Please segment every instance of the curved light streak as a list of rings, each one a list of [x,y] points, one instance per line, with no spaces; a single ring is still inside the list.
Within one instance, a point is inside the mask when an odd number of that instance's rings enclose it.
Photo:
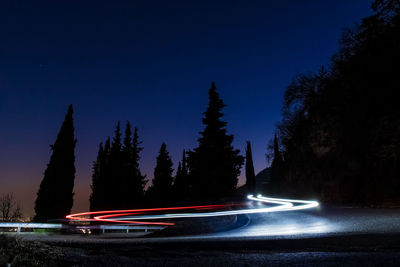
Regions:
[[[293,206],[286,210],[300,210],[313,208],[319,206],[319,203],[316,201],[301,200],[287,199],[272,198],[266,197],[261,196],[263,195],[258,195],[257,198],[261,200],[267,200],[265,201],[271,200],[275,200],[293,203],[299,203],[304,205],[301,205]]]
[[[90,212],[86,212],[74,214],[67,215],[66,218],[75,221],[94,221],[107,222],[135,224],[159,225],[163,225],[167,226],[174,225],[174,223],[154,222],[127,221],[119,220],[109,220],[111,219],[106,220],[99,218],[94,217],[93,219],[83,217],[96,215],[101,214],[111,214],[115,217],[121,216],[129,214],[139,214],[149,212],[169,211],[174,210],[182,210],[189,209],[198,210],[227,207],[231,205],[203,205],[201,206],[195,206],[177,207],[157,208],[143,209],[121,210],[102,211]]]
[[[166,219],[189,218],[196,218],[234,215],[247,214],[264,213],[286,211],[301,210],[313,208],[319,205],[317,201],[300,200],[264,197],[261,195],[254,196],[250,194],[247,198],[253,201],[276,205],[271,207],[253,208],[207,212],[198,212],[207,209],[220,209],[235,206],[235,204],[225,205],[208,205],[198,206],[180,207],[158,208],[144,209],[122,210],[108,211],[88,212],[73,214],[66,216],[67,219],[78,221],[92,221],[113,223],[134,224],[163,225],[165,226],[174,225],[174,223],[168,222],[156,222],[140,221],[143,220]],[[159,212],[193,211],[198,211],[196,212],[174,213],[152,214],[150,213]],[[86,216],[93,216],[93,218],[83,218]]]
[[[116,214],[99,216],[94,217],[95,220],[104,221],[109,221],[108,218],[113,218],[118,217],[118,220],[122,220],[126,221],[135,220],[161,219],[184,218],[191,218],[212,217],[221,216],[236,215],[245,214],[262,213],[280,211],[286,209],[290,209],[293,205],[292,203],[279,200],[271,199],[262,199],[254,197],[249,194],[248,199],[262,202],[267,203],[277,204],[280,206],[268,207],[264,208],[246,209],[226,211],[220,211],[200,213],[182,213],[170,214],[148,215],[140,216],[124,217],[120,217],[120,214]]]

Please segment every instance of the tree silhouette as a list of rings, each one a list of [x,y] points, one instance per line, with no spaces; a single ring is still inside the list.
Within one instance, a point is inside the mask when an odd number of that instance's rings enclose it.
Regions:
[[[138,130],[135,126],[132,136],[131,124],[127,121],[123,141],[120,127],[120,123],[118,122],[112,144],[110,144],[110,138],[107,139],[104,147],[100,144],[97,160],[93,163],[92,188],[92,193],[90,199],[90,209],[93,211],[111,209],[125,209],[140,206],[144,201],[144,194],[145,176],[142,175],[139,167],[140,153],[143,148],[140,145]]]
[[[92,192],[89,200],[90,202],[90,210],[93,211],[107,210],[110,206],[109,192],[109,179],[111,172],[109,163],[111,142],[109,136],[105,142],[104,149],[102,143],[100,143],[99,148],[98,155],[96,160],[93,164],[92,184],[91,186]]]
[[[251,146],[250,141],[247,141],[246,154],[246,166],[245,164],[246,170],[245,168],[246,174],[245,172],[246,178],[246,188],[248,193],[254,194],[256,190],[255,186],[256,188],[255,174],[252,156]]]
[[[279,140],[281,144],[284,168],[280,167],[282,160],[273,163],[271,167],[272,184],[286,195],[290,194],[300,196],[316,197],[324,201],[371,204],[387,201],[400,201],[399,191],[400,187],[400,126],[400,110],[397,97],[400,80],[398,69],[400,62],[400,2],[396,0],[377,0],[371,5],[375,13],[363,19],[356,28],[345,30],[340,40],[339,50],[332,58],[329,69],[323,68],[316,73],[298,75],[286,89],[283,106],[283,118],[278,126]]]
[[[22,208],[20,204],[16,202],[16,201],[13,194],[12,193],[10,194],[5,194],[1,196],[0,197],[0,221],[10,222],[20,220],[22,217]]]
[[[193,197],[197,199],[216,199],[229,196],[233,193],[236,187],[241,166],[243,164],[244,158],[238,154],[240,151],[233,148],[232,144],[233,136],[226,133],[226,122],[221,121],[222,114],[220,110],[225,106],[222,100],[219,96],[216,90],[215,83],[212,83],[209,92],[209,103],[207,109],[204,113],[203,123],[206,129],[200,132],[201,136],[198,140],[198,146],[193,152],[189,152],[188,164],[190,171]]]
[[[104,164],[105,154],[102,143],[101,144],[100,142],[99,149],[96,161],[93,163],[92,172],[93,170],[92,179],[92,184],[91,186],[92,192],[90,196],[89,203],[90,201],[90,211],[97,211],[102,209],[103,205],[101,202],[103,198],[104,199],[106,191],[104,190],[106,189],[105,182],[102,176],[102,168],[104,168]]]
[[[190,184],[188,175],[187,162],[186,153],[183,149],[182,160],[179,162],[175,178],[173,188],[174,186],[174,198],[179,201],[180,200],[186,200],[191,197],[190,196]]]
[[[162,143],[157,160],[156,166],[154,170],[154,176],[152,181],[152,185],[149,189],[149,191],[153,204],[163,205],[170,202],[172,197],[172,187],[173,179],[172,174],[173,170],[172,168],[173,164],[168,152],[166,148],[166,144]]]
[[[76,143],[76,139],[74,138],[73,115],[73,110],[72,105],[70,105],[54,145],[51,146],[52,154],[48,165],[45,171],[44,176],[37,194],[37,198],[35,204],[35,221],[46,221],[50,219],[62,219],[70,213],[73,203],[73,191],[75,175],[75,165],[74,167],[75,158],[74,151]]]
[[[133,135],[132,142],[131,152],[129,158],[129,166],[130,166],[128,174],[129,179],[129,183],[128,190],[129,190],[128,195],[130,195],[130,207],[136,207],[143,203],[144,199],[144,188],[147,181],[145,175],[142,175],[139,164],[140,158],[140,152],[144,149],[140,146],[141,142],[139,141],[138,130],[135,126]]]
[[[271,179],[269,183],[269,189],[268,191],[272,193],[279,193],[280,191],[280,181],[282,173],[283,167],[283,161],[281,153],[279,149],[279,145],[278,141],[277,134],[274,135],[273,152],[273,160],[271,166],[270,179]]]
[[[125,170],[125,163],[123,150],[122,143],[122,137],[120,125],[120,122],[118,121],[111,144],[109,160],[110,176],[108,176],[108,197],[109,201],[108,201],[110,209],[122,209],[126,207],[126,191],[127,183],[126,178],[124,174]]]

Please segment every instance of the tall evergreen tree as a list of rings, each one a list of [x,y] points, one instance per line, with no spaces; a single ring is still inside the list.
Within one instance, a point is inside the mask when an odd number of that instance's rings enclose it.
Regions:
[[[209,91],[209,103],[207,109],[204,113],[203,123],[205,127],[204,131],[200,132],[201,136],[198,140],[198,147],[194,151],[189,153],[189,166],[193,193],[195,198],[200,199],[215,199],[231,195],[235,190],[240,172],[241,165],[243,164],[244,158],[239,153],[240,151],[233,148],[232,144],[233,136],[226,133],[226,128],[227,123],[221,120],[223,113],[220,112],[225,105],[216,90],[215,84],[213,82]]]
[[[124,160],[122,148],[122,137],[120,125],[120,122],[118,121],[112,141],[110,151],[109,160],[110,176],[108,177],[109,193],[109,204],[111,209],[117,209],[124,208],[125,205],[124,200],[125,193],[125,189],[127,185],[124,176]]]
[[[139,167],[140,153],[143,148],[140,145],[137,127],[132,134],[131,124],[127,121],[123,141],[119,122],[117,125],[112,144],[110,144],[110,137],[106,140],[104,148],[100,145],[97,159],[94,163],[93,167],[92,184],[92,194],[90,198],[90,207],[92,211],[110,209],[123,209],[136,207],[143,203],[145,180],[145,176],[142,175]]]
[[[174,195],[175,199],[180,200],[186,200],[189,198],[190,194],[190,186],[188,174],[187,164],[186,153],[184,149],[183,151],[182,160],[179,162],[177,171],[174,182]]]
[[[101,198],[99,202],[101,208],[97,209],[100,210],[107,210],[113,208],[108,198],[108,192],[110,188],[110,178],[112,175],[112,169],[110,157],[111,153],[111,141],[110,137],[108,137],[105,142],[104,149],[104,157],[102,158],[100,172],[101,170],[100,178],[101,176],[101,187],[100,185]]]
[[[132,131],[130,122],[129,121],[126,123],[125,132],[123,143],[123,147],[122,150],[124,159],[131,159],[132,157]],[[125,160],[128,162],[123,162],[128,165],[131,164],[130,160]]]
[[[167,203],[171,201],[172,193],[172,187],[173,179],[172,174],[173,170],[172,168],[173,164],[168,152],[166,148],[166,144],[162,143],[157,160],[156,166],[154,172],[154,177],[152,181],[152,185],[150,189],[150,193],[154,203],[161,204]]]
[[[121,158],[122,164],[121,174],[120,189],[121,195],[119,196],[121,205],[117,208],[126,209],[130,208],[132,195],[132,182],[134,178],[134,171],[133,169],[134,165],[132,159],[132,130],[129,121],[126,124],[124,137],[123,142]]]
[[[272,164],[273,165],[281,164],[283,161],[281,153],[279,149],[279,144],[277,135],[275,132],[274,139],[274,148],[273,146],[274,152],[274,156]]]
[[[105,185],[104,180],[102,174],[102,168],[104,168],[105,151],[104,150],[102,142],[101,144],[100,142],[99,149],[96,161],[93,163],[92,172],[93,170],[92,179],[92,184],[91,186],[92,192],[90,196],[89,203],[90,201],[90,211],[97,211],[102,209],[101,201],[105,197],[104,190]]]
[[[255,193],[256,188],[255,174],[252,156],[251,146],[250,141],[247,141],[246,154],[246,186],[248,193]]]
[[[267,190],[271,193],[280,193],[280,183],[282,182],[281,175],[282,177],[283,165],[283,159],[281,153],[279,149],[279,146],[277,134],[274,135],[273,154],[273,160],[271,166],[271,170],[270,174],[271,176],[269,184],[269,190]]]
[[[139,205],[143,202],[144,194],[144,189],[146,182],[146,176],[142,174],[140,168],[139,164],[140,158],[140,153],[143,149],[139,140],[138,130],[135,126],[132,141],[131,155],[130,159],[132,166],[132,175],[130,179],[130,184],[129,188],[130,192],[130,200],[129,202],[131,207],[135,207]]]
[[[70,105],[54,145],[51,146],[52,154],[49,162],[45,171],[44,176],[37,194],[37,198],[35,204],[35,221],[46,221],[50,219],[62,219],[69,214],[73,205],[73,191],[75,176],[75,157],[74,152],[76,143],[76,139],[74,138],[73,115],[73,110],[72,105]]]

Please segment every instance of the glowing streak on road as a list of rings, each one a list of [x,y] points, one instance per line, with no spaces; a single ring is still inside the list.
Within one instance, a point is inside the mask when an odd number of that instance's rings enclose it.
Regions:
[[[116,217],[120,217],[124,215],[141,214],[141,213],[165,211],[195,209],[193,210],[213,209],[225,207],[232,205],[203,205],[201,206],[193,206],[179,207],[157,208],[144,209],[122,210],[103,211],[91,212],[86,212],[74,214],[67,215],[66,218],[71,220],[78,221],[96,221],[107,222],[135,224],[159,225],[166,225],[164,226],[174,225],[174,223],[154,222],[125,221],[119,220],[106,220],[99,218],[94,217],[93,219],[87,218],[83,218],[87,216],[106,214],[112,214]]]
[[[286,210],[297,210],[308,209],[313,208],[319,206],[319,203],[316,201],[297,200],[289,199],[281,199],[275,198],[263,197],[262,195],[258,195],[257,198],[261,200],[267,200],[265,201],[271,200],[275,200],[293,203],[296,203],[305,204],[303,205],[294,206]]]
[[[174,223],[164,222],[150,222],[136,221],[140,220],[167,219],[186,218],[195,218],[247,214],[262,213],[299,210],[314,208],[318,206],[318,202],[313,201],[286,199],[263,197],[261,194],[256,197],[250,194],[247,198],[253,201],[272,204],[277,206],[258,208],[252,208],[235,210],[231,210],[208,212],[172,213],[160,214],[153,215],[147,213],[156,212],[179,211],[199,210],[225,208],[231,206],[235,206],[234,204],[226,205],[212,205],[200,206],[178,207],[162,208],[142,209],[126,210],[104,211],[79,213],[66,216],[68,219],[80,221],[93,221],[114,223],[135,224],[162,225],[166,226],[170,225],[174,225]],[[94,216],[94,219],[83,218],[83,216]]]
[[[277,200],[269,198],[270,199],[262,199],[254,197],[251,194],[248,199],[262,202],[267,203],[278,204],[279,206],[260,208],[244,209],[238,210],[222,211],[199,213],[183,213],[169,214],[149,215],[126,217],[120,217],[116,214],[112,215],[107,215],[94,217],[95,221],[96,220],[108,221],[107,217],[108,218],[114,217],[112,218],[118,217],[118,220],[130,221],[131,220],[137,220],[160,219],[185,218],[194,218],[209,217],[222,216],[235,215],[246,214],[261,213],[274,212],[284,210],[289,210],[293,205],[292,203],[285,201]]]

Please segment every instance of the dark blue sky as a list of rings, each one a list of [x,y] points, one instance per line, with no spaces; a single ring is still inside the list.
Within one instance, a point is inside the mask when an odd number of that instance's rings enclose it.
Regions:
[[[69,103],[74,105],[77,143],[76,162],[75,210],[87,210],[91,179],[91,165],[96,156],[98,144],[113,133],[117,121],[129,121],[138,128],[143,143],[142,170],[152,179],[156,156],[162,141],[166,143],[176,166],[183,149],[193,148],[202,129],[201,118],[207,104],[207,93],[211,81],[215,81],[219,92],[227,106],[224,110],[229,132],[235,135],[234,146],[244,151],[246,139],[252,142],[256,173],[266,166],[265,154],[268,141],[273,135],[275,123],[279,120],[284,89],[297,73],[317,70],[322,65],[328,64],[332,54],[337,51],[339,38],[343,28],[352,25],[371,13],[369,1],[361,0],[322,1],[318,0],[288,1],[51,1],[5,1],[0,3],[0,193],[13,192],[22,203],[26,214],[33,214],[33,201],[50,155],[49,145],[54,142]]]

